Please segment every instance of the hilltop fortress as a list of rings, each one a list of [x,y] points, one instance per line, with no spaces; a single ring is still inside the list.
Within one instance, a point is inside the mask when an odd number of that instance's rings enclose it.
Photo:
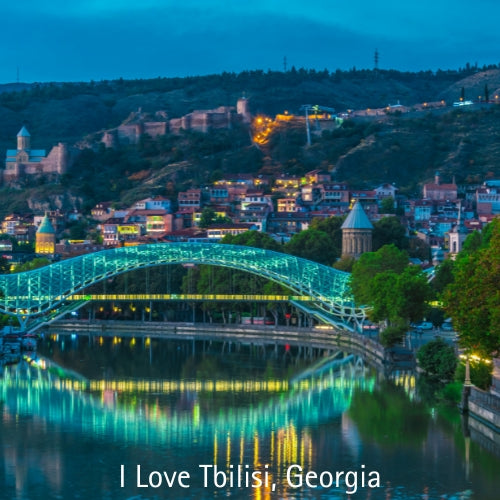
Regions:
[[[192,130],[206,133],[214,129],[227,129],[238,123],[250,123],[251,119],[246,98],[240,98],[237,102],[237,106],[222,106],[209,110],[197,110],[178,118],[169,119],[165,111],[157,111],[155,115],[156,121],[148,121],[141,109],[131,114],[125,122],[116,128],[105,131],[99,140],[109,148],[123,143],[136,144],[144,133],[154,138],[168,133],[177,134],[182,130]],[[24,125],[17,135],[17,149],[7,150],[4,169],[0,169],[0,183],[13,184],[42,177],[54,182],[68,170],[74,158],[76,149],[61,143],[53,147],[47,156],[45,149],[31,149],[31,136]]]
[[[141,109],[131,114],[129,118],[121,125],[114,129],[108,130],[103,133],[101,140],[107,147],[112,147],[119,143],[129,143],[134,144],[138,142],[141,135],[146,134],[155,137],[169,133],[179,134],[181,130],[191,130],[206,133],[214,129],[228,129],[237,123],[250,123],[251,117],[248,106],[248,100],[244,98],[239,98],[236,106],[221,106],[217,108],[208,110],[196,110],[179,118],[168,119],[166,112],[160,110],[154,114],[158,121],[147,121]]]

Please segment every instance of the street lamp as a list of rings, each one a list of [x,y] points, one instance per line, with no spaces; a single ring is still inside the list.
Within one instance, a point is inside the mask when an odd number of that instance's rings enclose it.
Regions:
[[[470,357],[468,352],[467,352],[465,364],[465,375],[464,386],[468,387],[472,386],[472,384],[470,376]]]

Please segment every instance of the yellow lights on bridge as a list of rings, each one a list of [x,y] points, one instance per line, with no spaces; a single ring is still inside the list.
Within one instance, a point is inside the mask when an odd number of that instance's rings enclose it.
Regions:
[[[66,301],[79,301],[83,300],[90,301],[160,301],[167,300],[190,301],[196,300],[201,301],[209,300],[222,301],[279,301],[283,302],[290,301],[312,301],[316,298],[309,296],[279,295],[249,294],[84,294],[86,295],[76,294],[71,296],[67,297]],[[120,306],[114,306],[115,313],[121,311]],[[135,305],[129,305],[132,311],[136,310]],[[105,311],[103,307],[100,307],[99,312]],[[146,306],[146,313],[150,309]]]

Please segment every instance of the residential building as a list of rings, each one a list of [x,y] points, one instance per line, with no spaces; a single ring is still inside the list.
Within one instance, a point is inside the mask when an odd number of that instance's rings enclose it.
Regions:
[[[430,183],[424,184],[423,191],[423,197],[427,199],[434,200],[457,200],[457,186],[454,182],[446,184],[441,183],[440,174],[439,172],[436,172],[434,182]]]
[[[347,184],[343,183],[336,183],[332,184],[324,183],[319,186],[321,194],[321,206],[343,207],[348,208],[350,200],[350,195],[349,190]]]
[[[279,198],[277,201],[277,211],[281,213],[282,212],[294,212],[297,210],[296,199],[294,198]]]
[[[154,198],[147,198],[143,200],[138,201],[133,205],[132,210],[163,210],[170,213],[171,207],[171,203],[168,198],[160,197],[156,197]]]
[[[229,224],[216,224],[209,226],[206,230],[206,234],[209,241],[220,241],[224,236],[228,235],[232,235],[234,236],[246,232],[250,230],[258,230],[256,226],[252,224],[233,223]]]
[[[190,189],[183,192],[179,192],[177,199],[179,209],[187,207],[192,207],[198,210],[202,205],[202,198],[201,189]]]

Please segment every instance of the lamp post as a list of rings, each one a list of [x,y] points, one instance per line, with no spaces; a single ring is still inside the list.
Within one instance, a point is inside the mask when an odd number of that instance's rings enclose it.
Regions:
[[[464,386],[468,387],[472,386],[472,384],[470,376],[470,365],[469,354],[467,351],[465,366],[465,375]]]

